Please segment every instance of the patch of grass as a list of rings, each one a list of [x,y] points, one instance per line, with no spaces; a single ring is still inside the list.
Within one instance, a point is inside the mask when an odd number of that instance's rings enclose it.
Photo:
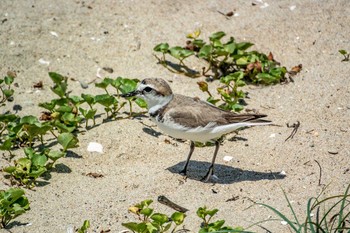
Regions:
[[[293,217],[290,217],[271,206],[263,203],[255,203],[261,205],[269,209],[276,214],[279,219],[285,222],[289,227],[291,232],[300,233],[304,232],[311,233],[326,233],[337,232],[341,233],[350,232],[350,185],[348,185],[344,193],[344,194],[337,195],[325,198],[321,198],[322,192],[317,197],[313,197],[308,200],[307,205],[306,212],[306,216],[303,221],[299,216],[297,216],[291,203],[286,193],[283,191],[287,203]]]

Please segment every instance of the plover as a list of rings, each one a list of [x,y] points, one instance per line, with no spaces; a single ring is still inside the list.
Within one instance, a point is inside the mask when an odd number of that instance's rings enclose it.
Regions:
[[[174,138],[181,139],[190,140],[190,150],[184,168],[179,173],[186,176],[188,165],[195,147],[194,142],[200,142],[204,143],[210,141],[215,142],[215,149],[211,164],[206,175],[202,180],[207,182],[214,173],[214,165],[220,144],[218,139],[222,136],[243,127],[263,125],[271,124],[271,122],[260,118],[266,117],[266,115],[258,114],[239,114],[223,110],[209,103],[200,100],[196,97],[194,98],[178,94],[173,94],[172,89],[165,80],[158,78],[147,78],[140,82],[136,90],[120,96],[127,97],[136,96],[145,100],[148,107],[148,112],[151,118],[162,131]]]

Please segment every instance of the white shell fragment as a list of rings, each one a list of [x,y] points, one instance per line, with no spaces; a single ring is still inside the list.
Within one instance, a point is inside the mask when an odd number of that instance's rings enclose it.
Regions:
[[[296,7],[297,6],[293,5],[288,8],[292,11],[296,9]]]
[[[282,175],[286,175],[286,172],[283,170],[278,174]]]
[[[50,31],[50,34],[53,36],[58,37],[58,34],[56,32],[52,31]]]
[[[103,146],[100,144],[96,142],[90,142],[87,148],[88,151],[90,152],[94,152],[103,153]]]
[[[281,221],[282,226],[283,225],[287,225],[288,223],[285,221]]]
[[[40,58],[39,61],[39,63],[45,65],[49,65],[50,63],[50,61],[45,60],[42,58]]]
[[[269,138],[273,138],[277,136],[275,135],[277,134],[273,133],[269,136]]]
[[[224,161],[228,162],[232,160],[234,158],[231,156],[224,156],[223,159]]]

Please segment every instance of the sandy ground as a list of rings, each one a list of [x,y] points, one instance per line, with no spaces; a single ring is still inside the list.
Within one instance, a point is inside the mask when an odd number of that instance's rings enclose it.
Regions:
[[[329,183],[324,195],[341,194],[350,182],[350,95],[349,62],[343,62],[338,50],[343,49],[350,51],[350,0],[294,0],[266,1],[253,6],[251,1],[204,1],[200,0],[126,1],[89,1],[1,0],[0,5],[0,47],[1,75],[5,75],[8,70],[14,70],[18,73],[15,103],[23,106],[18,115],[32,114],[39,116],[41,109],[36,105],[53,97],[49,87],[51,83],[47,73],[54,71],[85,82],[95,79],[98,68],[111,67],[114,71],[111,77],[119,76],[132,78],[161,77],[170,82],[174,92],[193,96],[206,97],[198,88],[196,82],[205,78],[194,79],[171,73],[159,65],[153,55],[153,47],[160,42],[168,42],[172,45],[183,45],[187,34],[200,25],[203,38],[207,38],[211,33],[222,30],[239,41],[249,41],[255,43],[254,49],[267,53],[271,51],[276,59],[288,68],[301,63],[304,68],[292,84],[264,87],[246,87],[249,93],[248,106],[268,115],[270,120],[281,126],[258,127],[241,131],[238,136],[229,135],[220,148],[217,164],[216,175],[221,179],[216,183],[203,183],[198,180],[206,173],[214,147],[196,148],[189,169],[189,176],[185,183],[178,173],[185,161],[190,144],[178,142],[163,134],[146,118],[113,121],[99,125],[80,136],[80,146],[58,162],[47,184],[25,192],[31,202],[31,210],[15,220],[5,232],[65,232],[69,226],[80,226],[86,218],[91,221],[90,233],[110,229],[112,233],[124,230],[120,223],[135,220],[127,211],[128,206],[146,199],[155,199],[153,207],[162,212],[171,214],[173,210],[155,201],[159,195],[164,195],[176,203],[189,209],[184,226],[196,233],[201,222],[195,215],[197,208],[204,205],[220,209],[217,219],[226,219],[226,225],[247,227],[252,223],[274,216],[270,211],[258,206],[247,209],[252,204],[251,200],[272,205],[291,217],[282,189],[286,191],[298,215],[304,220],[307,199],[316,195]],[[78,83],[73,81],[68,84],[74,93],[103,93],[92,85],[84,91]],[[272,232],[289,232],[287,227],[278,221],[262,224]],[[87,152],[87,144],[92,141],[100,142],[104,147],[104,154]],[[298,121],[302,124],[294,138],[285,142],[293,129],[286,127],[286,123],[292,124]],[[41,80],[45,83],[43,91],[35,91],[32,85]],[[101,173],[105,177],[96,179],[82,175],[91,172]],[[237,15],[227,19],[217,11],[225,12],[234,11]],[[6,188],[5,179],[0,175],[0,189]],[[249,229],[258,232],[266,232],[262,228],[257,227]],[[223,161],[223,156],[233,156],[230,162]],[[9,163],[1,157],[0,168]],[[320,169],[315,160],[319,162],[322,169],[321,180],[319,173]],[[284,170],[286,177],[279,175]],[[213,82],[212,88],[220,84]]]

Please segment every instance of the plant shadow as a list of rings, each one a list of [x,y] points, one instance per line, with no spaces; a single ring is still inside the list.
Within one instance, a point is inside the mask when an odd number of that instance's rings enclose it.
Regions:
[[[177,73],[175,72],[183,74],[186,76],[194,78],[196,77],[200,77],[202,75],[199,72],[186,66],[187,65],[182,65],[174,63],[168,60],[165,60],[165,64],[171,72]],[[158,64],[159,64],[163,65],[159,60]]]
[[[244,170],[221,164],[215,164],[214,167],[215,170],[214,173],[219,179],[210,178],[209,182],[214,183],[225,184],[229,184],[241,182],[246,181],[273,180],[283,179],[287,176],[281,174],[278,172],[260,172],[248,170]],[[187,174],[187,179],[197,180],[200,181],[206,174],[209,168],[210,164],[209,162],[197,161],[190,161]],[[179,173],[182,169],[184,167],[185,161],[177,164],[166,169],[173,173]]]
[[[149,127],[145,127],[141,130],[144,130],[142,131],[152,136],[157,138],[161,135],[163,134]]]
[[[51,171],[51,172],[62,173],[71,173],[72,171],[69,167],[62,163],[58,163],[60,164],[55,164]]]
[[[84,157],[72,151],[68,150],[66,154],[66,157],[71,158],[82,158]]]
[[[8,223],[4,229],[6,231],[11,233],[13,232],[9,229],[12,229],[14,227],[24,226],[28,225],[28,223],[24,223],[17,221],[11,221],[9,224]]]

